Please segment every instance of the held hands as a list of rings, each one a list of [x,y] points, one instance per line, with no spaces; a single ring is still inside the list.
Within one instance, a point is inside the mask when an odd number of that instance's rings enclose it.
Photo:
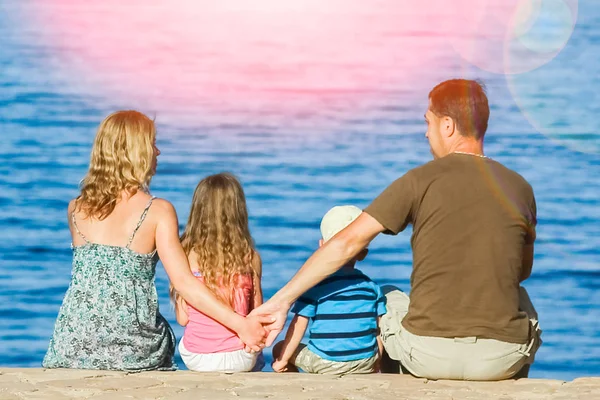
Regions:
[[[271,346],[280,332],[283,330],[289,309],[290,309],[290,305],[282,302],[275,301],[271,299],[253,310],[248,317],[258,317],[264,325],[264,329],[268,332],[265,345],[267,347]]]
[[[268,331],[263,326],[263,324],[270,324],[274,321],[273,317],[266,315],[250,315],[242,320],[244,321],[236,332],[241,341],[244,343],[248,352],[260,352],[265,346],[265,342],[267,338]]]

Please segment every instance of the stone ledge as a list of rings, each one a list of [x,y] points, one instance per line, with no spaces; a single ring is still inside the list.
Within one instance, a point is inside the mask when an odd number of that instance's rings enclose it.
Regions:
[[[302,374],[251,373],[231,374],[196,373],[188,371],[130,373],[107,371],[52,369],[24,369],[0,368],[0,400],[42,399],[46,400],[73,399],[114,400],[119,399],[178,400],[195,399],[227,400],[237,399],[279,399],[302,400],[323,399],[346,400],[430,399],[435,400],[483,399],[487,400],[586,399],[600,399],[600,378],[580,378],[570,382],[557,380],[525,379],[496,382],[432,381],[401,375],[378,374],[337,377]]]

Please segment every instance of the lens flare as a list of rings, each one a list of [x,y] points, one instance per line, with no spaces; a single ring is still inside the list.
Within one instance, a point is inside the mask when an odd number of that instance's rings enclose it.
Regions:
[[[468,62],[486,71],[501,74],[515,74],[527,72],[546,64],[558,54],[569,40],[575,26],[578,10],[578,0],[488,0],[484,1],[458,0],[454,4],[461,18],[454,20],[449,20],[446,24],[449,38],[455,50]]]
[[[580,152],[600,154],[600,135],[594,116],[600,113],[600,96],[597,90],[600,84],[600,75],[596,67],[600,62],[600,53],[591,45],[585,53],[576,53],[567,47],[561,55],[546,65],[530,72],[507,77],[508,85],[516,103],[535,129],[559,144]]]
[[[567,44],[567,32],[558,29],[566,23],[567,1],[560,5],[558,0],[554,0],[547,10],[540,9],[540,15],[546,12],[547,16],[540,16],[539,20],[546,24],[540,31],[547,31],[548,35],[530,36],[528,46],[545,49],[552,45],[563,47],[560,53],[549,62],[536,69],[524,73],[506,76],[509,89],[517,105],[535,129],[557,143],[579,152],[594,154],[600,154],[600,135],[594,118],[600,111],[600,96],[597,90],[600,84],[600,73],[597,67],[600,63],[600,53],[594,33],[596,21],[586,17],[586,7],[595,7],[591,2],[582,2],[576,28],[568,34],[570,40]]]
[[[565,46],[570,38],[573,31],[576,19],[576,15],[572,14],[577,10],[571,8],[562,0],[531,0],[527,1],[521,1],[514,18],[514,27],[515,39],[531,51],[539,53],[551,53],[559,51]]]

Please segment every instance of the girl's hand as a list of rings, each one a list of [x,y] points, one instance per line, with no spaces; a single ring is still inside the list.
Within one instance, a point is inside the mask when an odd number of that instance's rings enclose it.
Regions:
[[[265,343],[268,332],[264,329],[262,324],[272,323],[273,319],[269,316],[248,316],[242,320],[239,327],[236,332],[241,341],[246,345],[246,349],[255,352],[261,351],[265,347]]]

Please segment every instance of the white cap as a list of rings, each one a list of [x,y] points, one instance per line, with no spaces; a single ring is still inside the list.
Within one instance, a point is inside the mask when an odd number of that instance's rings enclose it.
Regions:
[[[323,240],[326,242],[354,221],[363,211],[356,206],[348,205],[343,206],[336,206],[330,209],[324,216],[321,221],[320,228]]]

